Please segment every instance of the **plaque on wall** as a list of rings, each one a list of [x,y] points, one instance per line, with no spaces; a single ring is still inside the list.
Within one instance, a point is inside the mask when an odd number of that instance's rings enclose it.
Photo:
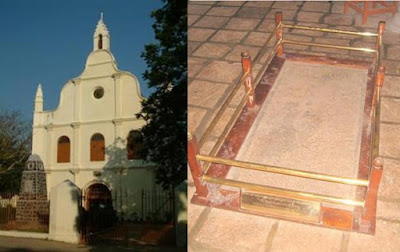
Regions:
[[[24,182],[24,193],[32,193],[33,191],[33,181],[31,180],[27,180],[25,181]]]

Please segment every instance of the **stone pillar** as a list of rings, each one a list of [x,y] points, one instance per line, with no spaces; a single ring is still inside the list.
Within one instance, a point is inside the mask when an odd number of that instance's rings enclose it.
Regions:
[[[46,180],[46,175],[44,171],[43,163],[38,155],[33,154],[29,157],[26,163],[26,166],[22,174],[19,196],[19,199],[17,203],[16,215],[16,219],[18,222],[35,223],[42,225],[47,225],[49,209],[48,208]]]
[[[81,194],[80,189],[73,183],[69,180],[65,180],[65,181],[52,188],[50,192],[50,213],[49,240],[59,241],[77,244],[80,240],[80,234],[79,236],[80,226],[80,217],[79,213]]]

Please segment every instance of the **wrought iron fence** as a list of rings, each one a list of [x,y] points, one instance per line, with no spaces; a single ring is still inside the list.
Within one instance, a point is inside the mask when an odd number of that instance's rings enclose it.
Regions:
[[[174,202],[172,193],[161,189],[143,189],[139,191],[129,192],[128,190],[119,188],[112,192],[112,199],[110,199],[108,194],[103,191],[99,191],[93,190],[82,195],[81,226],[81,238],[84,243],[100,243],[104,242],[138,244],[156,244],[163,240],[173,240],[173,220]],[[132,205],[136,205],[135,211],[127,208]]]
[[[142,220],[146,222],[155,223],[166,223],[172,221],[173,215],[173,194],[169,191],[165,191],[161,189],[151,190],[142,189]]]
[[[16,204],[17,206],[18,195],[12,193],[6,192],[0,192],[0,230],[3,225],[15,220],[16,216]]]

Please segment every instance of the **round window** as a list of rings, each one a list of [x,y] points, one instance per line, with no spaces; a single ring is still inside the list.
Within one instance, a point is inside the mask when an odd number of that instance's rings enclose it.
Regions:
[[[98,87],[94,90],[93,95],[96,99],[99,99],[103,97],[104,93],[104,89],[102,87]]]

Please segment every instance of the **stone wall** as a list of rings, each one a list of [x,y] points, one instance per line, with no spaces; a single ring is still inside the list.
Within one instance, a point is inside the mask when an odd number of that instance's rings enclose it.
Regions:
[[[30,200],[22,199],[24,200],[19,200],[17,204],[16,215],[16,220],[22,222],[34,222],[42,224],[48,224],[49,208],[49,203],[47,200],[46,196],[43,197]]]

